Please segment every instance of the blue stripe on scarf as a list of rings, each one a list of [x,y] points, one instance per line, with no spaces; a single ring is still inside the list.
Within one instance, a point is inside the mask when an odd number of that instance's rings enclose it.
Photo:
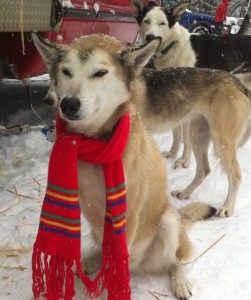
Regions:
[[[125,224],[122,228],[117,230],[116,228],[114,231],[115,234],[119,234],[123,233],[126,229],[126,228]]]
[[[53,200],[47,197],[45,197],[44,200],[52,204],[54,204],[58,206],[66,207],[67,208],[78,209],[80,208],[79,204],[68,204],[56,201],[57,200]]]
[[[49,227],[43,224],[40,224],[39,227],[47,231],[58,233],[69,237],[76,238],[80,238],[80,233],[70,233],[63,230]]]
[[[126,198],[123,198],[115,202],[113,201],[114,202],[108,201],[108,203],[109,207],[113,207],[121,204],[125,202],[126,202]]]

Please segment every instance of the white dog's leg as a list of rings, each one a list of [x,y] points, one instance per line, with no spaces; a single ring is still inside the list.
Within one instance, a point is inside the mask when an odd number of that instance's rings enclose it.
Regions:
[[[179,126],[173,129],[173,143],[171,147],[170,151],[167,151],[163,152],[163,156],[166,158],[176,158],[179,150],[182,139],[182,128],[183,127]]]
[[[183,190],[176,190],[171,193],[174,197],[175,196],[180,199],[184,199],[189,198],[193,191],[202,183],[204,179],[210,172],[210,168],[208,158],[208,150],[210,139],[209,127],[207,122],[205,118],[201,116],[191,121],[190,139],[197,164],[196,169],[196,173],[194,179],[188,187]]]
[[[192,150],[190,140],[190,132],[189,134],[190,128],[190,122],[185,122],[182,127],[183,131],[183,138],[184,148],[183,153],[181,157],[175,161],[174,165],[174,169],[183,167],[184,168],[188,168],[190,163],[191,157],[191,152]]]

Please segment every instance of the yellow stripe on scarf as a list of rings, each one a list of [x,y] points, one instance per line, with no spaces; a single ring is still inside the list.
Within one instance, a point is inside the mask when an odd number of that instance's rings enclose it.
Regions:
[[[107,197],[108,200],[113,200],[118,198],[126,194],[126,190],[123,190],[123,191],[117,194],[108,196]]]
[[[65,196],[49,191],[47,191],[46,194],[54,197],[58,199],[64,200],[72,202],[74,202],[78,201],[79,197],[78,199],[78,195],[77,197],[69,197]]]
[[[72,231],[78,231],[82,228],[80,226],[76,227],[73,227],[62,224],[54,221],[50,221],[46,219],[42,218],[39,219],[44,223],[51,225],[57,226],[63,228],[68,229]]]

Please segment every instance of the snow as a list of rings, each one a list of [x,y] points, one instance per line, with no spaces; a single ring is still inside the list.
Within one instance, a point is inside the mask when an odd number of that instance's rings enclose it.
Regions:
[[[74,8],[76,7],[72,4],[71,0],[63,0],[62,5],[64,7],[70,8]]]
[[[98,3],[94,3],[94,7],[93,5],[94,10],[96,13],[97,15],[100,9],[100,7]]]
[[[83,9],[87,9],[85,10],[89,9],[88,5],[85,1],[83,4]]]
[[[41,132],[32,132],[19,136],[0,136],[0,300],[27,300],[32,299],[31,282],[31,251],[36,235],[41,206],[46,184],[48,160],[52,145]],[[251,267],[251,193],[250,189],[251,175],[251,140],[237,152],[242,171],[243,179],[237,199],[234,217],[223,219],[215,218],[215,219],[196,223],[190,230],[189,237],[194,247],[193,262],[185,266],[186,276],[193,284],[193,295],[192,300],[246,300],[251,299],[251,287],[250,283]],[[193,177],[195,166],[194,158],[189,169],[182,169],[176,170],[172,168],[174,160],[165,160],[168,175],[168,191],[171,202],[174,206],[179,207],[195,201],[202,201],[218,207],[222,206],[227,190],[227,178],[222,172],[219,162],[214,158],[212,149],[210,149],[210,159],[212,172],[199,188],[195,191],[190,200],[181,201],[177,200],[170,195],[170,191],[186,186]],[[132,300],[175,299],[170,289],[170,284],[168,276],[138,275],[132,277]],[[89,226],[84,219],[82,225],[85,229],[83,235],[83,252],[87,256],[95,246],[88,235],[89,231]],[[168,149],[171,143],[171,133],[153,136],[162,151]],[[76,300],[85,299],[82,295],[80,283],[77,279],[76,284],[77,293]],[[214,245],[219,238],[220,240]]]

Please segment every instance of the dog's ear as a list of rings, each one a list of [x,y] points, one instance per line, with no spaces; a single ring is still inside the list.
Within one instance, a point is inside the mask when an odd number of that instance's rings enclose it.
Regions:
[[[240,27],[239,31],[236,33],[239,35],[247,35],[249,30],[251,26],[250,22],[250,18],[248,14],[246,14]]]
[[[152,7],[159,6],[158,3],[157,3],[154,1],[149,1],[148,6],[148,7]]]
[[[50,70],[52,63],[58,60],[59,52],[55,44],[51,43],[48,41],[44,39],[39,35],[36,33],[32,32],[31,35],[35,46],[39,52],[43,59],[48,69]]]
[[[150,1],[146,6],[143,0],[130,0],[131,6],[133,9],[135,13],[135,17],[139,25],[142,21],[147,12],[153,8],[153,7],[158,6],[158,3],[154,1]]]
[[[141,25],[142,19],[143,21],[144,11],[146,8],[144,4],[144,1],[142,0],[130,0],[131,4],[132,7],[135,13],[135,18],[139,25],[140,23]]]
[[[169,14],[171,18],[173,18],[174,23],[179,21],[181,16],[185,11],[188,7],[190,3],[190,0],[187,1],[181,2],[181,3],[173,7],[169,10],[168,11]]]
[[[141,13],[144,7],[144,1],[142,0],[130,0],[131,6],[135,12],[136,14],[137,15]]]
[[[157,37],[153,39],[148,43],[138,48],[135,48],[130,50],[126,50],[121,53],[121,57],[123,64],[124,64],[131,69],[132,69],[136,70],[137,74],[140,74],[142,70],[149,61],[153,55],[154,55],[160,44],[162,39],[159,37]]]

